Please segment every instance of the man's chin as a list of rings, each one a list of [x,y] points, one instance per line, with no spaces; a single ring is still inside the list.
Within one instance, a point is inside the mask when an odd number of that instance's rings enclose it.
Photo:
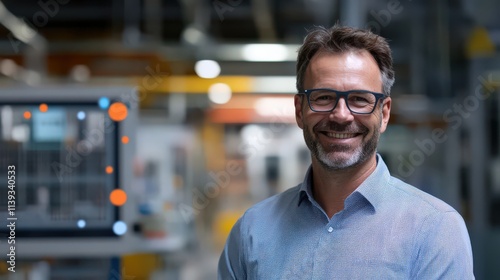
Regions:
[[[317,159],[323,166],[333,170],[344,169],[355,165],[359,161],[359,157],[353,153],[351,152],[336,152],[334,153],[330,153],[327,155],[319,156],[321,157]]]

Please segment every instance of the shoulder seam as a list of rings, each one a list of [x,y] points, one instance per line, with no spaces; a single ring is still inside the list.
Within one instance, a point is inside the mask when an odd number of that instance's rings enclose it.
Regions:
[[[437,197],[435,197],[409,184],[402,181],[401,182],[406,185],[407,185],[412,188],[414,188],[418,191],[435,198],[436,199],[437,199],[449,207],[449,209],[440,209],[438,208],[429,201],[421,197],[409,192],[398,186],[394,183],[394,179],[398,179],[392,176],[391,175],[389,182],[391,186],[402,192],[403,192],[409,196],[415,198],[429,206],[435,211],[439,213],[453,212],[457,212],[458,213],[453,207],[441,199]]]

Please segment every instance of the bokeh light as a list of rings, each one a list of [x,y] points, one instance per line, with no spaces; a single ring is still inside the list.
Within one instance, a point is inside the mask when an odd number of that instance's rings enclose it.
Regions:
[[[122,221],[118,221],[114,223],[113,228],[113,232],[117,235],[122,235],[126,233],[127,229],[127,224]]]
[[[32,116],[30,111],[26,111],[23,113],[23,117],[26,119],[30,119],[31,117]]]
[[[86,116],[85,112],[81,111],[80,110],[77,114],[77,118],[80,120],[84,120]]]
[[[195,71],[198,76],[202,78],[214,78],[220,75],[221,69],[219,65],[216,61],[210,60],[201,60],[196,62],[195,67]]]
[[[105,97],[101,97],[98,101],[99,107],[103,109],[107,109],[109,107],[110,103],[110,102],[109,98]]]
[[[127,200],[127,196],[126,192],[121,189],[114,189],[110,194],[110,201],[113,205],[117,206],[121,206],[125,204]]]
[[[127,117],[128,111],[126,105],[120,102],[115,102],[109,107],[108,112],[109,117],[114,121],[118,121],[116,122],[122,121]]]
[[[47,112],[48,110],[48,105],[44,103],[42,103],[41,105],[40,103],[39,110],[42,112]]]
[[[107,166],[105,170],[107,174],[109,174],[113,173],[114,170],[112,166]]]
[[[228,102],[231,99],[232,95],[232,91],[230,87],[227,84],[223,83],[216,83],[212,85],[211,85],[208,91],[208,96],[210,100],[214,103],[219,104],[224,104]]]
[[[77,224],[78,228],[84,228],[86,225],[86,221],[82,219],[81,219],[77,221]]]

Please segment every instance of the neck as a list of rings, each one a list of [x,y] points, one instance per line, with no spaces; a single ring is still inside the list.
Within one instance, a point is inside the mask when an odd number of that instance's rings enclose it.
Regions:
[[[376,156],[375,154],[366,161],[355,166],[344,169],[336,170],[327,169],[314,158],[312,159],[313,181],[312,191],[315,199],[325,211],[329,218],[333,217],[334,214],[343,210],[345,199],[376,169]]]

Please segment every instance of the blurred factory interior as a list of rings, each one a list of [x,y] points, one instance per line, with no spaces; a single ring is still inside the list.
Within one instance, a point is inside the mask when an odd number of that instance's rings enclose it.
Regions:
[[[9,229],[2,225],[0,231],[0,279],[215,279],[217,261],[226,237],[234,222],[251,204],[300,183],[311,160],[301,132],[294,123],[295,66],[296,52],[308,28],[317,25],[330,26],[337,22],[358,27],[368,27],[390,40],[396,71],[391,124],[380,140],[379,150],[394,175],[448,202],[464,216],[471,236],[476,279],[500,279],[500,97],[500,20],[497,0],[389,0],[362,1],[358,0],[116,0],[110,1],[82,0],[1,0],[0,5],[0,169],[7,174],[7,166],[16,165],[16,186],[15,273],[9,271]],[[2,224],[8,221],[8,185],[3,181],[0,185],[0,217]]]

